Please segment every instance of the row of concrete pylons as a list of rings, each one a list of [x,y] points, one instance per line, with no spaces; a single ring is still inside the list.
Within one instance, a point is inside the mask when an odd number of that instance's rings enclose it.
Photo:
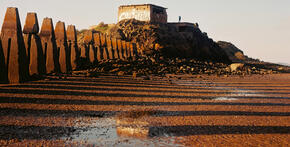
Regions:
[[[29,80],[31,76],[48,74],[53,73],[67,73],[77,68],[78,60],[82,57],[93,63],[100,60],[107,59],[113,59],[117,58],[122,59],[128,58],[136,55],[136,44],[112,38],[104,34],[88,31],[85,36],[85,41],[83,45],[79,46],[77,40],[77,33],[74,25],[69,25],[66,30],[64,22],[58,21],[54,29],[52,18],[44,18],[41,28],[40,30],[36,13],[28,13],[27,15],[25,24],[22,31],[18,10],[19,9],[10,7],[6,12],[1,31],[0,40],[0,83],[20,83]]]
[[[132,57],[136,55],[137,53],[137,47],[135,43],[129,42],[111,37],[105,34],[99,33],[95,33],[92,31],[88,31],[85,33],[84,40],[84,46],[80,45],[81,49],[81,54],[80,52],[81,57],[86,58],[91,62],[94,63],[95,61],[99,61],[105,59],[124,59]]]

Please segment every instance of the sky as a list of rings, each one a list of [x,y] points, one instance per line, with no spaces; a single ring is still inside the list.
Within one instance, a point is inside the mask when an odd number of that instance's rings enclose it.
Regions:
[[[118,5],[139,4],[156,4],[167,8],[168,17],[168,21],[173,22],[178,21],[178,16],[182,16],[182,21],[189,22],[198,23],[202,31],[207,33],[209,37],[216,41],[227,41],[232,43],[242,50],[250,57],[257,58],[264,61],[275,62],[290,63],[290,0],[157,0],[71,0],[0,0],[0,28],[1,28],[7,7],[18,7],[23,28],[27,12],[37,12],[40,26],[44,17],[48,17],[53,18],[54,24],[58,21],[64,21],[66,25],[73,24],[80,30],[88,28],[90,26],[99,24],[100,22],[111,23],[117,23]]]

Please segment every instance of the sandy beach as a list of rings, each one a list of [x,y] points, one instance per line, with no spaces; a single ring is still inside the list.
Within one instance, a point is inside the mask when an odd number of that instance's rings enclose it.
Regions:
[[[144,80],[144,77],[118,76],[108,75],[96,77],[72,76],[49,76],[42,80],[14,85],[0,85],[0,146],[23,146],[27,145],[58,146],[152,146],[289,146],[290,138],[290,74],[272,74],[268,75],[234,76],[226,77],[222,76],[170,75],[163,77],[150,77],[150,80]]]

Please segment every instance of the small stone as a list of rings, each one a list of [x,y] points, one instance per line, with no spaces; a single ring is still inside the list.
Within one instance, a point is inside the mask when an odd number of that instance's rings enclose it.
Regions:
[[[135,79],[137,78],[137,72],[134,71],[132,75],[132,78]]]
[[[122,71],[120,71],[120,73],[119,71],[117,75],[119,76],[123,76],[125,73]]]

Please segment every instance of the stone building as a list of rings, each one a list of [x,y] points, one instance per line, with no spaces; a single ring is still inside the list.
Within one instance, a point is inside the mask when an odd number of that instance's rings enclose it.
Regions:
[[[158,6],[151,4],[143,4],[141,5],[124,5],[119,7],[118,18],[118,22],[125,19],[135,19],[141,21],[151,22],[156,23],[167,23],[167,15],[166,8]]]

